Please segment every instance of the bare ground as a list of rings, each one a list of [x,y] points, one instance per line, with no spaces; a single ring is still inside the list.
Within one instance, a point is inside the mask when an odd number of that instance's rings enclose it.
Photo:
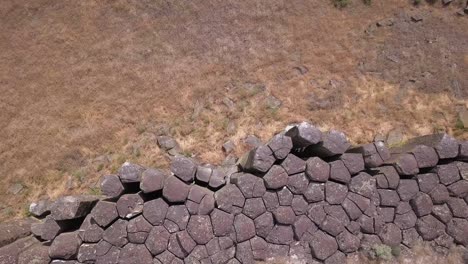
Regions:
[[[129,160],[152,166],[164,166],[168,161],[155,144],[155,134],[168,133],[179,140],[185,151],[207,162],[220,163],[224,158],[220,145],[228,139],[237,141],[236,153],[240,155],[246,149],[240,142],[247,134],[255,134],[265,140],[290,122],[308,120],[326,129],[333,128],[343,130],[353,143],[369,142],[375,134],[383,134],[396,129],[407,137],[443,130],[460,138],[468,138],[467,131],[456,127],[457,110],[468,107],[468,16],[456,16],[462,1],[456,1],[445,9],[438,4],[414,7],[405,0],[373,1],[372,5],[367,6],[356,0],[344,9],[336,9],[330,1],[279,0],[239,1],[155,1],[111,0],[101,1],[37,0],[4,0],[0,6],[0,202],[0,219],[21,215],[27,203],[43,195],[54,197],[67,193],[93,191],[101,174],[114,172],[123,161]],[[266,98],[271,94],[283,102],[279,110],[269,109]],[[10,188],[16,182],[24,187],[20,193],[12,196]],[[410,16],[421,16],[422,22],[414,22]],[[385,20],[387,26],[377,27],[376,22]],[[231,107],[226,106],[227,97],[234,103]]]

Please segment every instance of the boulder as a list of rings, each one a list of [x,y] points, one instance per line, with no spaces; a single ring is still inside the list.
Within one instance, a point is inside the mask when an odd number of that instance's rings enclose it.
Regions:
[[[81,240],[77,232],[72,232],[70,233],[63,233],[57,236],[53,241],[49,249],[49,254],[50,258],[55,259],[63,259],[68,260],[76,258],[79,249],[81,244]]]
[[[121,167],[118,172],[119,177],[122,183],[131,183],[140,182],[142,174],[145,170],[145,168],[137,164],[134,164],[129,162],[125,162]]]
[[[344,133],[340,131],[335,130],[331,130],[322,136],[322,142],[315,145],[310,146],[305,152],[310,156],[315,155],[321,157],[330,157],[343,154],[347,150],[348,150],[351,145],[348,141]]]
[[[262,145],[257,147],[244,155],[239,161],[239,164],[244,171],[267,172],[274,163],[276,159],[275,158],[271,149],[268,146]]]
[[[406,142],[406,145],[410,145],[414,146],[419,145],[424,145],[435,149],[440,159],[446,159],[455,158],[458,154],[459,149],[458,142],[452,137],[443,133],[435,134],[418,137],[411,139]]]
[[[81,195],[79,196],[66,196],[60,198],[51,205],[51,217],[55,220],[67,220],[80,218],[86,216],[91,210],[96,203],[100,197],[88,195]]]
[[[345,153],[340,156],[340,159],[344,164],[348,170],[351,175],[354,175],[364,170],[365,168],[364,159],[362,154],[360,153]]]
[[[334,237],[331,236],[321,231],[317,231],[313,236],[313,240],[310,243],[310,245],[311,251],[314,257],[322,261],[333,255],[338,249],[338,245]]]
[[[291,138],[294,148],[302,148],[319,143],[322,138],[322,134],[320,130],[314,126],[306,122],[301,123],[296,125],[291,128],[287,131],[285,135]]]
[[[268,146],[272,151],[275,158],[280,160],[286,158],[286,157],[290,152],[293,146],[292,140],[291,137],[287,136],[283,134],[276,134],[267,144]]]
[[[284,187],[288,182],[288,175],[286,171],[281,166],[277,165],[273,165],[270,169],[263,177],[264,182],[267,189],[278,189]]]
[[[90,214],[93,220],[100,226],[105,228],[106,227],[119,217],[117,210],[117,207],[115,203],[107,201],[102,201],[101,199],[95,206],[92,210]]]
[[[168,176],[166,173],[161,170],[157,169],[146,169],[142,174],[142,178],[140,184],[140,188],[143,192],[144,193],[149,193],[159,191],[163,189],[165,180]]]
[[[168,231],[162,226],[155,226],[151,228],[151,229],[146,240],[145,244],[148,249],[153,255],[157,255],[165,251],[167,248],[168,243],[170,235]]]
[[[306,168],[306,162],[300,158],[293,154],[288,154],[286,158],[281,162],[281,165],[284,169],[288,175],[291,175],[304,172]]]
[[[171,177],[166,178],[165,184],[163,190],[163,196],[170,202],[183,202],[187,199],[190,188],[190,186],[185,183],[178,178],[173,176],[169,176]]]
[[[309,158],[306,162],[306,174],[309,178],[312,181],[321,182],[325,182],[329,179],[330,175],[330,166],[329,164],[318,157],[311,157],[313,158]]]
[[[102,177],[100,185],[101,190],[102,194],[111,198],[115,198],[120,196],[124,191],[124,187],[118,176],[119,175],[107,175]]]
[[[432,211],[433,203],[431,197],[427,194],[420,192],[417,196],[410,200],[410,203],[414,211],[418,217],[421,217],[430,214]]]
[[[29,207],[29,213],[34,216],[40,218],[44,217],[45,216],[50,213],[50,208],[51,202],[47,199],[43,199],[45,200],[40,200],[36,202],[31,203]]]
[[[23,220],[19,220],[12,222],[6,222],[0,224],[0,248],[17,240],[27,236],[31,234],[31,225],[37,223],[37,221],[30,219],[25,219]]]
[[[210,218],[209,216],[191,216],[187,226],[187,231],[189,234],[198,245],[203,245],[209,242],[214,236]]]
[[[172,161],[170,167],[172,173],[181,180],[188,183],[193,181],[194,180],[197,168],[197,164],[191,159],[183,156],[176,156]]]
[[[117,211],[120,217],[129,219],[143,212],[143,204],[144,202],[142,198],[139,194],[126,194],[121,196],[118,200],[116,204]]]

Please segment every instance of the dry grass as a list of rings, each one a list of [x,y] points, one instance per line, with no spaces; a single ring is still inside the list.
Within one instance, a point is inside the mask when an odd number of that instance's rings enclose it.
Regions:
[[[2,138],[0,145],[0,200],[7,209],[0,212],[0,219],[22,212],[25,204],[43,195],[56,196],[66,193],[92,192],[101,174],[115,172],[122,162],[129,160],[152,166],[164,166],[168,162],[155,143],[155,133],[163,127],[180,142],[187,154],[192,154],[204,161],[218,163],[224,158],[221,149],[222,143],[230,138],[239,141],[248,134],[255,134],[265,140],[290,122],[309,120],[326,129],[333,127],[345,131],[354,143],[369,141],[377,133],[384,133],[401,126],[409,137],[441,129],[453,134],[457,107],[466,105],[467,92],[455,93],[449,87],[456,80],[459,87],[466,87],[467,46],[457,44],[467,38],[467,21],[452,15],[451,11],[424,7],[419,10],[429,13],[428,27],[438,38],[437,45],[415,50],[412,54],[421,55],[414,65],[406,64],[388,78],[384,78],[379,67],[390,67],[380,60],[378,55],[386,51],[386,42],[397,50],[399,41],[425,43],[427,31],[414,36],[383,29],[370,38],[364,32],[371,24],[409,8],[406,0],[375,1],[370,7],[353,0],[346,9],[337,10],[329,1],[192,1],[186,2],[111,0],[102,1],[6,0],[0,6],[0,132]],[[411,79],[412,72],[419,74],[431,66],[437,81],[437,87],[404,87],[407,83],[394,81]],[[284,103],[279,110],[269,110],[264,103],[264,98],[271,93]],[[18,195],[8,195],[7,188],[18,181],[27,188]],[[378,70],[362,71],[359,67],[362,58]],[[222,103],[226,96],[236,103],[231,111]],[[310,70],[303,75],[293,68],[305,65]],[[238,129],[229,135],[226,130],[231,121]],[[246,149],[239,143],[235,153],[239,155]],[[448,54],[450,58],[442,64],[438,62]],[[317,108],[316,100],[327,103]]]

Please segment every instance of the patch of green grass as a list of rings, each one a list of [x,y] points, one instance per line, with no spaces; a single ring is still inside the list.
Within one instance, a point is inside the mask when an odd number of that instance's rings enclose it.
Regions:
[[[22,212],[21,212],[23,217],[26,218],[31,217],[32,215],[29,210],[29,204],[27,204],[22,207]]]
[[[458,117],[455,125],[455,128],[458,129],[462,130],[464,129],[468,129],[468,128],[465,128],[463,123]]]
[[[99,172],[103,170],[104,166],[104,164],[99,164],[97,167],[97,171]]]
[[[335,7],[339,8],[343,8],[347,6],[348,6],[349,2],[349,0],[333,0],[334,4]]]
[[[82,183],[86,175],[86,170],[83,168],[76,170],[73,172],[72,171],[72,175],[78,182]]]
[[[414,0],[413,4],[414,2],[414,5],[420,5],[422,2],[422,0]]]
[[[90,187],[88,190],[88,194],[93,195],[98,195],[98,196],[102,194],[101,191],[102,190],[98,187]]]
[[[378,259],[386,260],[390,260],[392,257],[392,248],[386,245],[382,245],[376,245],[372,247],[372,249],[375,255]]]
[[[371,5],[372,4],[372,0],[363,0],[363,3],[366,5]]]

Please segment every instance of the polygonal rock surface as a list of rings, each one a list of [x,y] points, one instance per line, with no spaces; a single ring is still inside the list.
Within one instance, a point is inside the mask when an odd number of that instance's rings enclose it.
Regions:
[[[96,224],[92,224],[89,226],[85,227],[78,230],[80,238],[81,238],[83,242],[92,243],[96,243],[100,241],[98,240],[101,240],[104,230]]]
[[[388,162],[394,165],[397,171],[400,175],[414,175],[418,173],[419,173],[419,168],[416,160],[413,154],[405,153],[401,153],[403,154],[397,154],[392,156],[392,159]]]
[[[275,192],[273,192],[267,191],[263,196],[262,198],[265,206],[268,211],[272,211],[273,210],[279,206],[279,202],[277,193]]]
[[[462,219],[454,218],[454,219],[450,221],[447,225],[447,232],[449,235],[453,237],[456,242],[465,246],[465,248],[468,244],[468,220],[466,219]]]
[[[142,198],[139,194],[125,194],[120,197],[116,204],[117,209],[118,213],[121,218],[131,218],[136,215],[140,214],[143,210],[143,204],[144,202]]]
[[[252,150],[241,158],[239,161],[240,166],[246,171],[251,171],[266,172],[273,165],[276,160],[271,149],[267,146],[262,145]]]
[[[191,187],[176,177],[171,176],[166,179],[165,184],[163,188],[163,196],[170,202],[182,202],[186,200],[187,199],[190,188]]]
[[[236,238],[237,242],[242,242],[247,240],[250,239],[255,236],[256,231],[255,230],[255,225],[253,220],[246,216],[242,214],[240,214],[234,217],[234,226],[236,234]]]
[[[220,168],[214,168],[211,175],[209,182],[209,187],[214,188],[212,189],[217,189],[226,184],[226,173]],[[234,172],[237,172],[237,168],[236,166]]]
[[[44,222],[40,228],[41,238],[44,240],[51,240],[55,238],[64,229],[62,225],[61,225],[51,217],[47,216]]]
[[[93,219],[96,223],[102,227],[106,227],[115,220],[119,216],[117,210],[116,204],[112,202],[104,201],[99,201],[95,206],[90,213]]]
[[[400,244],[402,240],[402,234],[400,228],[396,225],[392,223],[389,223],[384,225],[380,233],[379,232],[379,236],[384,244],[391,246],[396,246]]]
[[[188,256],[195,247],[196,245],[195,241],[194,241],[186,231],[182,231],[173,234],[170,236],[168,246],[168,250],[176,256],[182,259]]]
[[[295,221],[296,216],[292,208],[288,206],[281,206],[274,210],[273,215],[276,222],[281,224],[290,225],[294,223]]]
[[[436,151],[440,159],[444,159],[453,158],[458,155],[459,147],[457,140],[450,136],[444,133],[435,134],[423,136],[411,139],[406,144],[420,145],[424,145],[435,148]]]
[[[338,249],[338,245],[335,239],[331,236],[321,231],[317,231],[313,236],[313,240],[310,242],[310,246],[313,256],[320,260],[324,260],[335,253]]]
[[[418,145],[411,150],[411,152],[414,156],[417,162],[419,168],[428,168],[436,166],[439,160],[438,156],[434,148],[423,145]]]
[[[307,188],[309,183],[309,181],[305,174],[306,173],[301,173],[297,174],[289,176],[287,186],[290,191],[294,194],[303,194]]]
[[[38,245],[34,246],[31,246],[19,254],[17,264],[47,264],[50,262],[50,258],[48,252],[49,247],[44,245]]]
[[[240,261],[240,263],[254,263],[254,258],[250,242],[248,241],[244,241],[246,242],[238,243],[236,246],[236,259]]]
[[[320,224],[320,228],[324,231],[335,237],[339,234],[344,230],[344,223],[339,220],[336,218],[330,215],[328,215],[324,218],[326,219]]]
[[[287,131],[285,135],[291,137],[293,144],[295,148],[303,148],[320,142],[322,138],[322,134],[320,130],[314,126],[306,122],[303,122],[297,125],[296,125]]]
[[[435,216],[429,215],[427,215],[423,217],[418,219],[416,224],[416,228],[418,232],[424,240],[432,240],[443,234],[443,233],[445,229],[445,225],[434,217]]]
[[[168,177],[166,173],[161,170],[157,169],[146,169],[142,174],[142,176],[140,184],[140,189],[145,193],[149,193],[157,191],[162,190],[164,186],[164,181],[166,177]]]
[[[429,194],[431,197],[434,204],[442,204],[448,201],[449,197],[449,193],[447,188],[442,184],[438,184]]]
[[[376,182],[374,178],[368,174],[364,172],[362,172],[352,178],[350,183],[349,186],[350,191],[361,195],[370,199],[376,190]]]
[[[351,175],[354,175],[364,170],[365,166],[363,156],[361,153],[345,153],[339,158],[341,159]]]
[[[266,191],[266,188],[264,182],[261,178],[251,174],[247,173],[240,173],[235,176],[236,177],[231,178],[231,182],[235,183],[236,185],[242,193],[245,198],[262,197]]]
[[[343,183],[348,183],[351,179],[351,175],[345,165],[343,161],[339,160],[331,162],[330,163],[330,179]]]
[[[152,225],[160,225],[163,223],[166,216],[167,211],[169,207],[165,201],[161,198],[157,198],[159,199],[152,200],[145,203],[144,202],[143,215]]]
[[[78,252],[79,248],[81,244],[81,240],[77,232],[73,232],[71,233],[63,233],[56,237],[52,243],[49,249],[49,255],[51,258],[64,259],[66,260],[75,258]]]
[[[344,185],[329,181],[325,185],[325,193],[326,201],[331,204],[341,204],[344,200],[346,197],[348,193],[348,189],[346,185]]]
[[[157,255],[163,252],[167,249],[167,245],[169,240],[170,235],[168,231],[162,226],[153,226],[149,234],[145,243],[145,244],[148,249],[153,255]]]
[[[278,197],[279,205],[285,206],[287,205],[291,205],[292,203],[293,195],[289,189],[285,187],[278,191],[277,193]]]
[[[129,162],[125,162],[119,170],[118,173],[120,180],[124,183],[129,183],[140,182],[141,180],[141,176],[145,168],[139,165],[130,163]]]
[[[435,169],[435,170],[439,176],[440,183],[441,183],[447,186],[459,180],[460,176],[458,168],[454,163],[450,163],[448,164],[438,165]]]
[[[362,212],[356,204],[349,199],[348,198],[344,200],[342,204],[343,208],[344,209],[351,220],[355,220],[359,218],[362,214]]]
[[[255,227],[257,235],[261,237],[266,238],[272,229],[274,225],[274,221],[273,216],[270,212],[265,212],[265,213],[255,219],[254,222]]]
[[[82,244],[79,249],[77,256],[78,261],[83,262],[81,263],[94,262],[96,259],[96,244]]]
[[[100,184],[100,188],[103,195],[114,198],[119,196],[123,193],[124,189],[124,187],[122,183],[117,175],[107,175],[103,177]]]
[[[124,220],[118,219],[109,227],[104,231],[103,238],[104,240],[117,247],[121,247],[128,243],[127,234],[127,228],[128,222]]]
[[[246,200],[243,210],[243,213],[252,219],[254,219],[265,212],[266,210],[264,203],[262,198],[251,198]]]
[[[148,250],[145,246],[146,245],[138,244],[132,244],[130,243],[125,246],[124,246],[120,252],[119,257],[119,264],[136,263],[147,264],[151,264],[153,263],[153,259],[150,252]]]
[[[452,214],[447,204],[442,204],[444,205],[434,205],[432,209],[432,213],[436,218],[444,223],[448,223],[452,218]]]
[[[293,229],[295,238],[297,240],[301,240],[302,236],[307,232],[311,233],[315,232],[317,228],[313,222],[306,216],[302,215],[303,216],[299,216],[293,225]]]
[[[293,241],[294,237],[294,233],[292,227],[293,226],[287,225],[288,226],[282,225],[275,225],[265,239],[266,241],[270,243],[277,244],[286,245]]]
[[[263,180],[264,178],[266,188],[269,189],[278,189],[283,187],[287,184],[288,180],[288,175],[285,170],[281,166],[277,165],[273,165],[268,172],[264,175]]]
[[[360,240],[358,236],[354,235],[349,232],[345,230],[336,237],[337,243],[339,247],[340,250],[345,253],[349,253],[357,251],[360,245]]]
[[[227,235],[231,232],[234,221],[234,216],[231,214],[222,211],[215,208],[211,214],[211,222],[213,226],[213,232],[215,236],[223,236]]]
[[[331,130],[322,136],[322,142],[316,145],[310,147],[310,153],[316,154],[317,156],[324,157],[329,157],[337,155],[342,154],[351,146],[347,139],[344,133],[340,131],[335,130]]]
[[[306,168],[306,162],[293,154],[288,154],[281,164],[281,165],[284,169],[288,175],[291,175],[299,173],[304,172]]]
[[[277,134],[269,141],[268,145],[272,151],[276,159],[284,159],[288,155],[291,150],[293,146],[292,139],[288,136],[281,134]]]
[[[424,174],[418,174],[416,178],[421,192],[428,193],[434,189],[439,183],[439,179],[436,173],[426,173]]]
[[[83,195],[79,196],[67,196],[59,198],[58,200],[51,205],[51,217],[55,220],[67,220],[74,219],[86,216],[90,211],[98,200],[98,197],[89,195]]]
[[[368,209],[370,205],[370,199],[367,198],[358,194],[351,192],[349,192],[347,198],[357,205],[356,206],[363,212],[366,212]]]
[[[384,166],[378,168],[379,173],[381,173],[386,177],[388,185],[388,188],[392,189],[396,189],[398,187],[400,178],[396,170],[393,166]]]
[[[453,216],[455,217],[464,218],[468,218],[468,206],[464,200],[459,198],[452,197],[448,200],[447,204],[451,211]]]
[[[49,208],[51,204],[49,200],[46,199],[31,203],[29,207],[29,213],[36,217],[42,217],[51,212]]]
[[[399,228],[403,229],[407,229],[415,226],[416,223],[418,218],[417,217],[415,213],[411,210],[402,214],[396,214],[394,221],[394,222]]]
[[[292,201],[292,205],[291,206],[293,210],[296,215],[301,215],[306,213],[308,209],[308,204],[304,198],[300,195],[295,195]]]
[[[414,211],[418,217],[422,217],[423,216],[431,213],[433,204],[430,196],[424,193],[420,192],[416,197],[410,200],[410,203]]]
[[[191,159],[183,156],[176,156],[172,161],[170,167],[171,171],[175,174],[174,175],[180,179],[185,182],[191,182],[194,180],[197,168],[197,164]]]
[[[131,243],[135,243],[140,244],[145,242],[150,231],[152,227],[152,225],[141,215],[137,217],[130,220],[127,226],[128,238],[129,242]]]
[[[399,196],[397,192],[393,190],[383,189],[379,189],[378,191],[380,198],[380,205],[383,206],[388,206],[397,207],[400,201],[400,200]]]
[[[189,221],[189,222],[187,226],[187,231],[197,244],[202,245],[208,243],[214,236],[212,228],[211,221],[209,216],[192,216]]]
[[[244,206],[245,198],[242,193],[237,186],[232,184],[228,184],[219,190],[215,193],[215,198],[218,208],[224,211],[231,213],[238,213],[242,211],[242,207]]]
[[[190,217],[190,215],[185,205],[174,205],[169,207],[166,216],[166,220],[169,220],[176,224],[179,230],[184,230],[186,227]]]
[[[310,183],[307,188],[304,192],[303,194],[307,201],[311,203],[312,202],[316,202],[323,201],[325,197],[325,184],[315,183]]]
[[[456,197],[463,198],[468,196],[468,180],[460,180],[448,186],[447,188],[450,194],[451,195]]]
[[[418,183],[414,180],[406,179],[402,179],[404,180],[400,180],[400,183],[397,189],[397,191],[402,201],[408,201],[417,195],[419,191]]]
[[[329,179],[330,173],[330,166],[328,163],[317,157],[311,157],[313,158],[309,158],[306,162],[306,174],[309,178],[312,181],[321,182],[325,182]]]
[[[197,168],[196,173],[196,179],[201,182],[206,183],[208,183],[212,174],[213,168],[211,165],[207,164],[203,165],[199,165]]]

